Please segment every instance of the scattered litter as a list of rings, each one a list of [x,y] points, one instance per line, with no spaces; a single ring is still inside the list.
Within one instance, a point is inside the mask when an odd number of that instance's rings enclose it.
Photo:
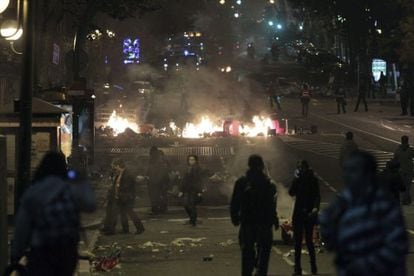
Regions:
[[[125,247],[128,249],[135,249],[133,247],[129,245],[130,246]]]
[[[168,231],[160,231],[160,234],[168,234],[170,232]]]
[[[184,250],[182,249],[178,251],[181,253],[184,253]]]
[[[148,241],[143,244],[138,246],[139,248],[143,249],[153,247],[165,247],[168,245],[161,243]]]
[[[154,253],[156,253],[160,252],[160,249],[156,248],[154,249],[152,249],[153,254]]]
[[[236,244],[236,242],[231,239],[227,240],[228,241],[218,243],[218,245],[222,246],[223,247],[231,246],[232,245]]]
[[[214,254],[213,256],[212,254],[208,256],[204,256],[203,259],[204,262],[211,262],[213,260],[214,256]]]
[[[191,238],[186,237],[182,238],[177,238],[171,242],[171,245],[174,246],[179,247],[183,247],[187,245],[187,244],[192,247],[201,246],[201,242],[206,239],[205,237],[199,238]]]

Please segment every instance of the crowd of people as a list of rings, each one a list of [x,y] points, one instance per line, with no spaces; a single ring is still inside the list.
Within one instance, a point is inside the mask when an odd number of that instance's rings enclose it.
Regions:
[[[318,224],[326,248],[334,252],[338,275],[407,275],[405,262],[408,249],[408,239],[400,204],[411,205],[411,184],[413,177],[413,167],[414,150],[410,148],[408,136],[401,137],[401,144],[383,171],[378,172],[377,163],[373,156],[359,149],[352,133],[348,132],[340,152],[339,159],[344,178],[345,188],[325,210],[320,211],[321,197],[318,179],[306,159],[298,162],[288,194],[295,199],[292,221],[295,254],[293,275],[302,275],[301,254],[304,240],[309,253],[311,273],[316,276],[318,269],[314,241],[314,231]],[[16,265],[23,256],[27,256],[28,262],[26,269],[29,275],[73,275],[77,264],[80,221],[80,212],[93,212],[96,207],[96,198],[87,180],[82,173],[67,168],[63,153],[51,152],[44,157],[35,174],[32,185],[24,194],[17,214],[14,240],[11,251],[12,264]],[[258,155],[251,155],[248,160],[248,169],[245,175],[239,178],[235,183],[230,205],[231,223],[239,228],[239,239],[241,251],[241,275],[267,275],[273,240],[273,230],[280,228],[277,210],[277,188],[267,172],[263,158]],[[112,163],[112,184],[108,192],[103,233],[109,235],[115,234],[118,215],[121,221],[122,233],[129,233],[129,218],[140,235],[146,230],[134,209],[136,195],[135,180],[122,159],[115,159]],[[169,178],[170,166],[162,151],[155,147],[151,147],[147,171],[151,214],[156,215],[168,212],[166,185]],[[198,223],[197,208],[204,191],[200,164],[197,155],[188,155],[187,168],[183,175],[178,196],[183,199],[184,208],[188,216],[188,224],[195,227]]]

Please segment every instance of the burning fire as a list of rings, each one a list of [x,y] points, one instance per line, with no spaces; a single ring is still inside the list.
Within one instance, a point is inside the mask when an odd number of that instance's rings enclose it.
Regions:
[[[200,122],[196,124],[192,123],[186,123],[186,124],[182,132],[182,137],[187,138],[201,138],[205,135],[211,135],[216,132],[221,131],[223,131],[223,127],[222,124],[216,124],[207,116],[203,116]]]
[[[240,134],[249,137],[255,137],[261,135],[266,136],[269,129],[274,129],[276,128],[273,121],[267,117],[258,116],[254,116],[251,123],[243,124],[237,123],[237,125],[233,124],[229,127],[231,135],[236,135]],[[224,122],[215,122],[207,116],[203,116],[198,123],[187,123],[184,128],[181,136],[184,138],[201,138],[205,136],[209,136],[217,132],[223,132],[224,128]],[[236,128],[236,131],[233,129]]]
[[[124,133],[127,128],[129,128],[135,132],[137,133],[139,132],[139,128],[137,124],[133,122],[130,122],[129,120],[118,115],[114,109],[105,127],[109,127],[113,129],[115,136],[117,136],[122,133]]]
[[[247,124],[239,127],[239,132],[244,135],[248,137],[255,137],[261,135],[267,136],[268,130],[271,129],[275,129],[275,127],[273,121],[269,118],[258,116],[254,116],[252,120],[253,124]]]

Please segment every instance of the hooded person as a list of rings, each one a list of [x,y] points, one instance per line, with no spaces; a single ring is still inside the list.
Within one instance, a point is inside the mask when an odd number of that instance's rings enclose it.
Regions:
[[[239,233],[239,239],[242,255],[242,276],[251,276],[256,266],[256,275],[262,276],[267,275],[268,268],[273,239],[273,226],[278,230],[279,222],[276,209],[277,193],[276,186],[264,171],[265,167],[262,157],[258,155],[253,155],[249,157],[248,164],[249,168],[245,175],[237,180],[235,184],[230,207],[231,220],[234,226],[240,226]]]
[[[400,174],[405,186],[405,190],[402,195],[402,205],[410,205],[412,200],[411,197],[411,184],[413,177],[413,173],[414,167],[413,162],[414,154],[414,150],[410,147],[409,140],[409,136],[401,136],[401,144],[396,150],[394,154],[394,159],[399,162],[400,166]]]
[[[48,152],[41,161],[35,173],[32,184],[22,196],[15,223],[14,241],[11,250],[12,263],[17,263],[25,254],[28,259],[27,271],[29,275],[54,275],[73,276],[78,260],[78,243],[80,239],[80,212],[91,212],[95,210],[96,206],[95,196],[88,182],[84,180],[74,171],[68,171],[65,157],[62,153],[54,152]]]
[[[315,250],[313,240],[313,234],[314,226],[316,225],[318,212],[320,208],[320,199],[321,201],[320,190],[318,180],[309,166],[307,161],[303,160],[299,164],[295,177],[289,190],[289,195],[296,198],[292,220],[294,234],[295,248],[295,260],[294,275],[302,275],[301,256],[303,236],[305,236],[305,239],[309,254],[312,274],[317,274],[317,268]]]

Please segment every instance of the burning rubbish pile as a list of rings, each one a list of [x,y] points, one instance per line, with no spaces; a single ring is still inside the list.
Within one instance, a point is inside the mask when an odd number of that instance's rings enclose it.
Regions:
[[[152,136],[177,137],[195,139],[210,137],[221,137],[236,136],[252,137],[273,135],[285,133],[285,128],[280,126],[278,120],[265,116],[254,116],[250,122],[244,122],[237,120],[224,120],[220,119],[214,120],[207,116],[201,116],[199,120],[195,122],[188,122],[181,128],[177,126],[175,122],[171,122],[165,127],[157,129],[152,125],[145,124],[139,125],[117,114],[114,110],[105,126],[100,132],[110,136],[118,136],[122,134],[143,134]]]

